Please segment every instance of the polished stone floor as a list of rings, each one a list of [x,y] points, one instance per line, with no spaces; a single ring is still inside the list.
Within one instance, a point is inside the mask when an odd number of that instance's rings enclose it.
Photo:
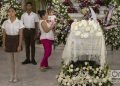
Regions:
[[[27,65],[21,65],[21,63],[25,58],[25,53],[24,49],[20,54],[19,52],[18,59],[18,65],[19,73],[18,71],[19,78],[19,82],[14,84],[12,84],[8,82],[9,78],[9,67],[8,58],[7,54],[3,52],[2,48],[0,48],[0,86],[57,86],[56,80],[55,76],[59,73],[60,69],[61,57],[63,49],[63,47],[59,47],[55,50],[54,50],[52,55],[50,59],[49,60],[49,64],[54,68],[46,72],[41,72],[39,68],[39,63],[42,57],[43,53],[43,47],[40,45],[36,45],[36,61],[38,62],[38,66],[37,64],[36,66],[31,64]],[[108,52],[107,61],[110,66],[111,69],[118,69],[119,71],[120,67],[120,50],[118,51],[110,51],[108,48]],[[118,84],[114,84],[114,86],[120,86],[120,83],[116,83]]]

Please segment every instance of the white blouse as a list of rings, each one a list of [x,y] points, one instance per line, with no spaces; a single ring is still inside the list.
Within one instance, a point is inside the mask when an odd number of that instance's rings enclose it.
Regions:
[[[13,22],[9,21],[11,20],[9,19],[3,22],[5,23],[2,24],[2,28],[5,29],[6,34],[9,35],[18,35],[19,34],[19,30],[23,28],[24,28],[24,26],[22,22],[23,21],[21,21],[16,18],[17,19]]]

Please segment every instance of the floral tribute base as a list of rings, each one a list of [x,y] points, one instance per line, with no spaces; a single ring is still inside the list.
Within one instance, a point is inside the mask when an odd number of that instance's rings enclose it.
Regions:
[[[68,65],[62,64],[62,66],[60,74],[56,76],[58,84],[57,86],[112,86],[111,80],[109,72],[109,68],[110,67],[106,66],[103,68],[99,67],[101,66],[96,63],[97,62],[91,61],[78,61],[76,62],[72,62]]]

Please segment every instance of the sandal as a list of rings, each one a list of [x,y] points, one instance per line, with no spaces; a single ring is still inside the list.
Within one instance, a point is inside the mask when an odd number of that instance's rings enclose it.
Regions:
[[[41,72],[46,72],[47,70],[47,68],[45,67],[40,67]]]

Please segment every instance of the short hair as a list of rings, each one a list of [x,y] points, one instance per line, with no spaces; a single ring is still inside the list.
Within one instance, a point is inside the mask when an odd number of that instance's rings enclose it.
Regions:
[[[53,8],[48,8],[47,11],[48,14],[53,11],[54,11]]]
[[[32,6],[32,3],[31,2],[27,2],[26,5],[27,7],[28,4]]]
[[[46,14],[46,10],[39,10],[38,13],[41,18]]]

